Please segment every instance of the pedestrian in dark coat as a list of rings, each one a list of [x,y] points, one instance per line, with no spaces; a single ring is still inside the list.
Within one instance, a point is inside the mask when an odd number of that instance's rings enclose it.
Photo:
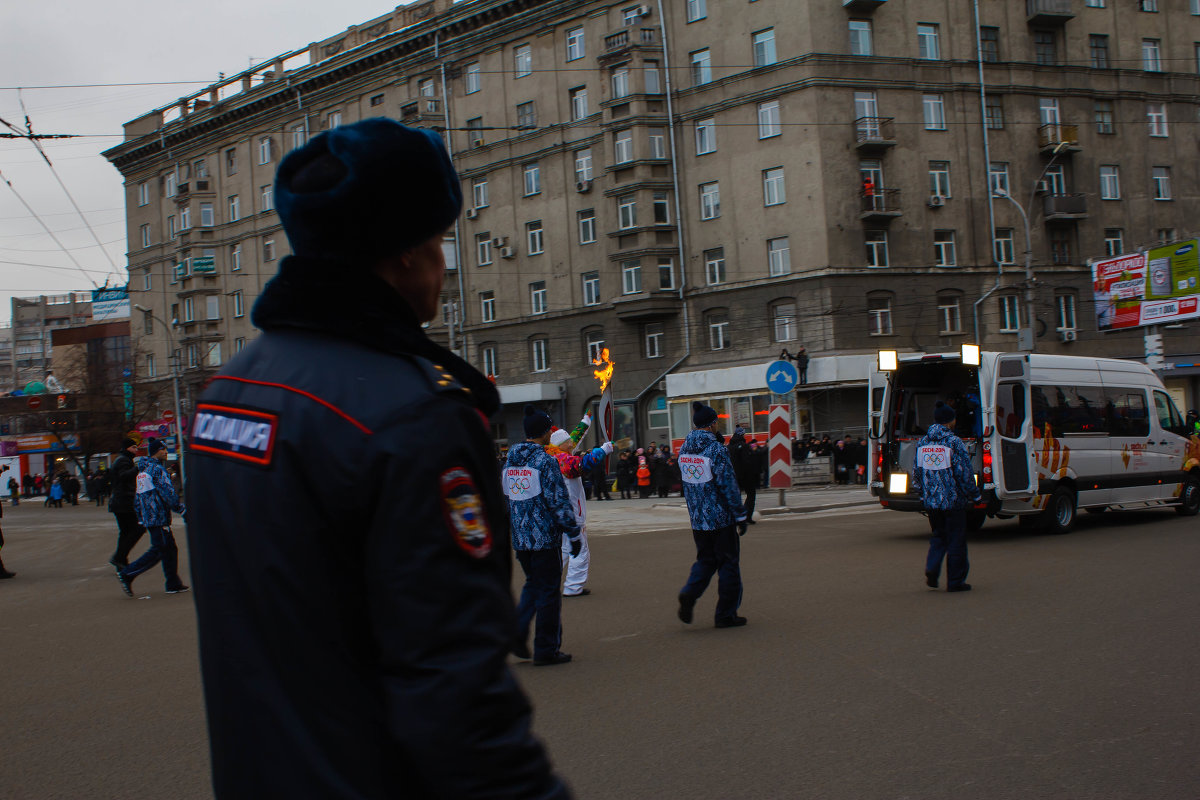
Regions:
[[[738,485],[745,496],[743,503],[746,511],[747,522],[751,524],[757,524],[753,517],[759,480],[758,460],[745,436],[745,430],[741,427],[737,427],[729,442],[728,447],[730,458]]]
[[[121,440],[118,455],[108,470],[111,482],[111,497],[107,508],[115,517],[118,527],[117,547],[108,561],[117,571],[128,565],[129,554],[144,534],[145,530],[137,518],[134,501],[136,480],[138,471],[133,459],[137,452],[138,442],[128,437]]]
[[[636,473],[637,465],[629,450],[621,452],[617,467],[617,478],[621,499],[632,499],[634,488],[636,484]]]
[[[855,460],[852,445],[846,439],[839,439],[833,448],[834,483],[841,485],[848,484],[854,468]]]

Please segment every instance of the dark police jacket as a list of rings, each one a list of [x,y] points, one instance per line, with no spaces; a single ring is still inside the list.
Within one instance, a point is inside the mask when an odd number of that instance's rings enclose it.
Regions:
[[[134,503],[135,487],[138,470],[132,458],[127,451],[122,450],[110,466],[109,471],[111,478],[111,495],[108,506],[110,512],[117,513],[135,513]]]
[[[499,406],[495,387],[473,368],[426,338],[409,306],[383,281],[353,268],[290,257],[254,307],[254,323],[266,332],[220,371],[198,402],[190,428],[188,530],[216,796],[223,798],[567,798],[530,726],[530,707],[505,664],[516,630],[510,583],[511,566],[505,509],[485,417]]]

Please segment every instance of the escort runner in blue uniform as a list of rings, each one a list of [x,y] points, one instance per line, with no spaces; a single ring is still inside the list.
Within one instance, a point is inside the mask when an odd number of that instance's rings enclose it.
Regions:
[[[274,184],[277,208],[295,255],[286,258],[254,307],[253,321],[264,332],[216,376],[198,403],[190,430],[189,537],[216,797],[220,798],[568,798],[531,729],[531,709],[505,663],[516,636],[504,497],[497,476],[486,417],[498,408],[497,390],[482,374],[426,337],[420,324],[436,316],[444,274],[443,235],[461,210],[460,184],[438,135],[378,117],[322,133],[284,158]]]
[[[965,528],[967,504],[981,502],[981,494],[971,469],[970,457],[964,442],[951,431],[956,415],[952,407],[939,401],[934,410],[934,423],[916,446],[913,471],[913,486],[927,511],[932,532],[925,570],[926,584],[937,589],[943,558],[945,558],[949,592],[971,591],[971,585],[965,582],[969,568]]]
[[[189,587],[183,583],[178,573],[178,548],[171,529],[172,509],[186,518],[186,511],[175,490],[173,482],[163,466],[167,453],[166,445],[160,440],[152,438],[147,440],[148,457],[139,457],[136,466],[134,505],[138,522],[149,532],[151,547],[132,564],[117,568],[116,575],[125,594],[133,597],[132,584],[135,578],[161,562],[164,575],[166,593],[175,594],[188,591]]]
[[[693,402],[693,429],[687,436],[678,457],[697,554],[686,585],[680,591],[678,616],[685,623],[692,623],[694,606],[709,584],[713,575],[718,574],[718,598],[715,614],[715,625],[718,629],[746,625],[746,618],[737,615],[742,596],[739,537],[747,530],[747,517],[728,451],[717,436],[718,418],[715,410],[698,402]]]
[[[583,541],[559,462],[544,450],[551,440],[552,424],[550,416],[533,406],[526,406],[523,424],[528,439],[510,448],[502,477],[504,489],[509,504],[512,529],[512,544],[526,577],[517,608],[519,641],[512,651],[521,658],[530,658],[527,644],[529,628],[536,615],[533,658],[536,667],[567,663],[573,657],[561,651],[561,584],[562,572],[561,548],[564,535],[569,539],[571,556],[579,556]]]

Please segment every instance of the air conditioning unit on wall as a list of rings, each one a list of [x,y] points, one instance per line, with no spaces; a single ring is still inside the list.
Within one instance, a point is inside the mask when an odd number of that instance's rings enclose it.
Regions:
[[[479,212],[477,208],[469,208],[466,212],[466,217],[469,219],[477,219]]]
[[[1067,343],[1076,341],[1077,337],[1077,331],[1073,329],[1067,329],[1058,331],[1058,337],[1060,342]]]
[[[576,182],[576,191],[580,193],[587,193],[592,189],[593,181],[591,180],[581,180]]]
[[[939,195],[932,195],[928,198],[927,203],[928,207],[933,208],[940,208],[944,206],[944,198]]]
[[[511,247],[505,246],[500,248],[500,253],[501,257],[506,259],[510,259],[515,257],[515,250]]]

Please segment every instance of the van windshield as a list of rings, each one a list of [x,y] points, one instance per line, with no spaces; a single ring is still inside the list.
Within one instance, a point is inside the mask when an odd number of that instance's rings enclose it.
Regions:
[[[982,421],[977,368],[962,365],[959,361],[921,361],[901,364],[893,376],[890,423],[894,436],[899,439],[916,438],[923,436],[934,422],[933,413],[937,402],[942,401],[956,410],[954,431],[961,439],[977,438],[981,435]]]

